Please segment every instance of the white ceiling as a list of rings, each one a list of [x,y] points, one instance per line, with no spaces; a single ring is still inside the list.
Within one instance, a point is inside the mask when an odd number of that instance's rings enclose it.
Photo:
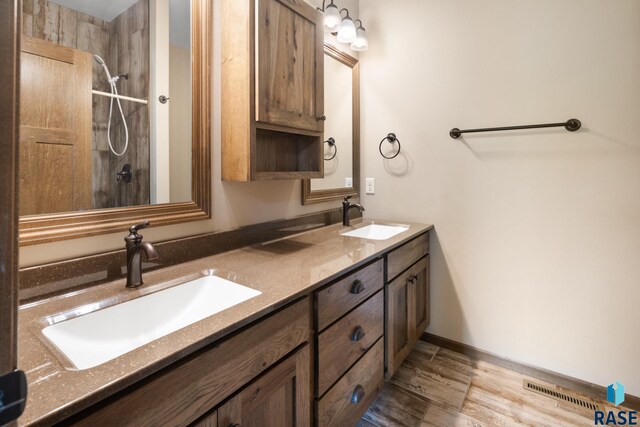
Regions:
[[[51,2],[103,20],[109,22],[133,5],[138,1],[136,0],[50,0]]]

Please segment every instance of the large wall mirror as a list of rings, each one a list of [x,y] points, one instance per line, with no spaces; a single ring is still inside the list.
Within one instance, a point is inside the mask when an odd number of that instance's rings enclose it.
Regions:
[[[357,196],[359,187],[360,151],[360,136],[359,75],[357,59],[337,49],[331,45],[325,43],[325,58],[324,65],[325,91],[324,95],[326,116],[324,136],[324,178],[320,179],[303,180],[302,200],[303,204],[317,203],[342,199],[345,195]]]
[[[148,220],[158,225],[210,218],[210,79],[211,1],[204,0],[23,0],[20,66],[20,242],[24,245],[124,230],[133,223]]]

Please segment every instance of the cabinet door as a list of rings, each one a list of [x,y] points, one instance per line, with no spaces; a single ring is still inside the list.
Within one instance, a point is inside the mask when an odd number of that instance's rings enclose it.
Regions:
[[[225,427],[238,426],[249,427],[309,426],[311,422],[310,363],[309,345],[305,345],[302,349],[281,362],[238,393],[218,409],[218,427]]]
[[[256,121],[264,123],[320,132],[324,130],[324,83],[323,79],[324,67],[322,15],[311,6],[302,0],[257,0],[258,4],[256,43],[257,54],[256,73],[257,86],[256,91]]]
[[[412,271],[409,270],[388,284],[387,291],[388,304],[387,307],[387,329],[386,333],[387,345],[387,378],[391,377],[407,356],[410,350],[414,336],[409,324],[409,319],[410,288]]]
[[[416,263],[411,269],[412,274],[410,278],[409,291],[409,313],[410,317],[409,324],[412,336],[411,345],[412,347],[419,339],[428,326],[430,318],[429,301],[429,257],[427,256]]]

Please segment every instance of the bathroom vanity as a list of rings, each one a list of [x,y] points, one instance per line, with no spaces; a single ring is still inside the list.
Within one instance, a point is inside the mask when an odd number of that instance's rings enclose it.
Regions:
[[[59,422],[82,425],[198,425],[202,426],[315,425],[354,425],[382,389],[386,375],[390,377],[429,323],[428,232],[432,226],[408,224],[397,234],[384,240],[344,236],[345,232],[362,229],[380,221],[356,220],[351,227],[334,225],[147,273],[143,287],[135,290],[126,289],[122,280],[22,306],[19,315],[19,363],[27,373],[30,393],[26,411],[20,422],[24,425],[47,425]],[[202,276],[202,271],[240,283],[261,293],[256,296],[92,368],[79,369],[42,334],[42,327],[84,313],[158,292]],[[154,314],[146,310],[139,313],[140,318]],[[136,318],[127,319],[135,329]]]

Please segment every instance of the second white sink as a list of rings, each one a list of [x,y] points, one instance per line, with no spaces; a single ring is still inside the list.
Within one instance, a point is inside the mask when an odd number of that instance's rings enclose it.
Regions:
[[[372,224],[367,226],[363,227],[341,234],[342,236],[353,237],[376,240],[386,240],[396,235],[408,230],[408,227],[402,226],[395,226],[375,224]]]
[[[42,332],[79,370],[92,368],[178,330],[261,294],[260,292],[219,277],[211,275],[207,276],[135,299],[48,326]]]

